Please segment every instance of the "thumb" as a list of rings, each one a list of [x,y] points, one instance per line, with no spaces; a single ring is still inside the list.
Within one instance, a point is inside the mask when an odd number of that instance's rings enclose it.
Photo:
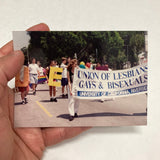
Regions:
[[[23,52],[19,51],[14,51],[14,52],[9,54],[6,56],[0,58],[0,75],[1,79],[0,80],[0,84],[6,85],[9,80],[10,80],[17,74],[21,67],[24,62],[24,57]]]

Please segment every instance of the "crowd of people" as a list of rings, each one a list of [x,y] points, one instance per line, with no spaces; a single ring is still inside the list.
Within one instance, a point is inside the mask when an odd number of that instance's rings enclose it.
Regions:
[[[38,83],[48,83],[50,75],[50,68],[52,67],[63,68],[61,84],[62,88],[62,98],[68,98],[69,102],[68,103],[68,108],[70,116],[69,119],[71,121],[76,117],[78,117],[79,100],[74,98],[73,99],[72,89],[74,73],[75,68],[89,69],[104,70],[108,70],[108,66],[107,64],[101,65],[100,63],[94,64],[90,63],[92,62],[87,62],[81,61],[78,66],[78,62],[77,59],[71,59],[69,56],[68,58],[62,57],[62,63],[58,66],[57,61],[53,60],[51,60],[49,67],[43,68],[38,60],[37,63],[35,58],[32,58],[31,62],[28,66],[28,62],[25,60],[20,72],[16,77],[16,85],[21,93],[22,104],[24,104],[28,103],[27,97],[30,87],[33,95],[36,95],[36,90]],[[57,90],[56,86],[50,86],[49,84],[49,91],[50,101],[53,102],[57,102],[57,99],[56,94]],[[59,80],[53,79],[53,81],[57,81]],[[41,79],[43,76],[43,80]]]

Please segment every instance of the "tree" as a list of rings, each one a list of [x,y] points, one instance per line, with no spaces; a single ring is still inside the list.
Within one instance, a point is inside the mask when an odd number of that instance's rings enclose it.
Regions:
[[[109,66],[113,67],[114,69],[118,69],[122,67],[121,65],[126,61],[126,55],[124,54],[124,50],[123,48],[124,44],[124,40],[123,40],[118,32],[114,31],[110,32],[108,32],[108,36],[109,34],[108,38],[109,42],[108,43],[109,46],[107,47],[109,48],[108,51],[108,58],[107,56],[108,60]]]
[[[133,65],[135,64],[133,63],[138,61],[138,54],[144,50],[144,44],[145,46],[144,37],[142,34],[134,34],[136,35],[132,35],[132,37],[131,37],[129,45],[131,46],[131,53],[133,54],[130,54],[130,59],[132,67]]]
[[[31,38],[30,43],[28,49],[30,57],[34,56],[41,61],[44,66],[48,66],[47,62],[51,60],[57,60],[61,64],[61,57],[69,57],[73,58],[76,52],[79,61],[86,61],[84,62],[92,61],[93,64],[99,62],[103,64],[107,62],[109,66],[115,69],[121,69],[124,63],[128,60],[131,62],[132,66],[138,61],[137,56],[144,48],[144,32],[132,31],[133,32],[127,31],[79,31],[81,32],[73,31],[61,31],[55,32],[51,31],[47,32],[43,31],[37,32],[28,32]]]
[[[144,40],[144,31],[121,31],[119,32],[121,36],[124,41],[124,43],[125,55],[127,56],[127,60],[131,62],[131,66],[133,67],[135,62],[136,64],[138,61],[138,54],[144,50],[145,41]]]

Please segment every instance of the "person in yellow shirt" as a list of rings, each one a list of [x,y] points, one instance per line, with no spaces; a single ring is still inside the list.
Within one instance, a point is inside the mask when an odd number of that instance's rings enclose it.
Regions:
[[[54,86],[49,86],[49,87],[50,101],[53,102],[57,102],[56,95],[56,87]],[[46,71],[46,75],[47,81],[49,80],[50,72],[50,67],[57,67],[55,62],[53,59],[50,63],[50,65],[51,66],[47,67]],[[54,81],[56,81],[55,79]]]

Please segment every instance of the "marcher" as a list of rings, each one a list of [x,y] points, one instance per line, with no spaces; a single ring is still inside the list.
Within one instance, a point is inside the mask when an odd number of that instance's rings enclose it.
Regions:
[[[101,64],[98,62],[96,65],[96,70],[101,70],[100,67],[101,69]]]
[[[68,56],[66,65],[68,66],[71,60],[71,57],[69,57]]]
[[[36,59],[34,58],[32,58],[32,62],[33,63],[29,64],[29,72],[30,80],[30,84],[32,84],[33,94],[34,96],[36,94],[36,90],[38,82],[39,68],[37,64],[36,63]]]
[[[52,101],[57,102],[56,95],[56,87],[54,86],[49,86],[49,87],[50,101],[52,102],[54,102]],[[47,81],[49,80],[50,72],[50,67],[56,67],[56,64],[54,60],[53,59],[50,63],[50,65],[51,66],[47,67],[46,71],[46,75]],[[54,81],[55,81],[55,80],[54,79]]]
[[[21,69],[20,72],[16,75],[15,82],[15,86],[18,86],[18,90],[21,92],[21,96],[22,102],[20,103],[24,104],[28,103],[27,98],[28,93],[29,89],[29,70],[27,66],[28,62],[28,60],[27,62],[25,59],[24,64]]]
[[[38,67],[39,75],[40,76],[44,76],[44,69],[41,65],[41,63],[39,63],[38,65],[39,69]]]
[[[68,83],[68,95],[69,101],[68,105],[69,115],[70,113],[69,121],[71,121],[75,118],[73,117],[78,117],[78,114],[77,114],[79,106],[79,101],[80,100],[76,99],[73,98],[72,87],[73,82],[74,70],[77,66],[77,61],[76,59],[72,59],[69,65],[68,66],[67,71],[68,69],[67,73]]]
[[[86,66],[86,69],[90,69],[91,65],[88,61],[85,66]]]
[[[43,84],[47,81],[45,73],[45,69],[42,67],[40,61],[38,64],[37,62],[39,69],[38,68],[39,73],[38,80],[38,84]]]
[[[55,67],[59,68],[58,62],[57,61],[53,61],[55,62],[54,68]]]
[[[63,68],[62,77],[61,86],[62,84],[62,98],[64,98],[66,97],[64,96],[68,97],[68,93],[66,93],[66,95],[64,93],[65,87],[66,85],[66,92],[67,92],[68,81],[67,76],[67,64],[66,66],[67,59],[64,57],[62,57],[62,63],[60,67]]]
[[[86,69],[85,62],[81,61],[79,67],[83,69]]]

